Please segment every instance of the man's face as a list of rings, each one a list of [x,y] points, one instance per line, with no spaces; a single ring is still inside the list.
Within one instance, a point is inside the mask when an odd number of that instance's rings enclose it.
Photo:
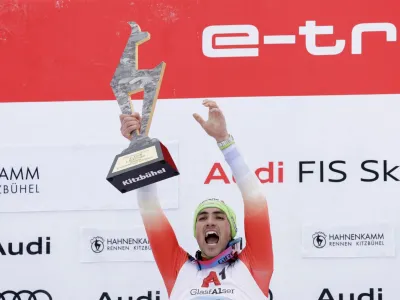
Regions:
[[[211,258],[216,256],[222,252],[226,247],[228,243],[231,239],[231,235],[230,224],[224,212],[217,208],[206,208],[199,213],[197,217],[196,230],[196,239],[198,243],[199,247],[203,254]]]

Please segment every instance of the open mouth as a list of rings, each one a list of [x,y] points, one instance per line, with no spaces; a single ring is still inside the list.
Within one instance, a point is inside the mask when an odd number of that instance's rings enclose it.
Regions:
[[[219,236],[218,236],[217,232],[214,231],[210,231],[206,233],[205,240],[208,245],[215,245],[217,244],[219,240]]]

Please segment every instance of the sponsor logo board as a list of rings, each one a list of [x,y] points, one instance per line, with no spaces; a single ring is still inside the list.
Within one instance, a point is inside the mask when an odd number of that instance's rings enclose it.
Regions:
[[[394,228],[391,224],[385,223],[368,224],[346,225],[334,225],[330,224],[316,225],[304,225],[302,233],[302,249],[303,257],[391,257],[395,256],[395,249]]]
[[[136,227],[131,229],[107,229],[85,228],[81,228],[80,237],[80,244],[81,262],[97,262],[120,261],[154,261],[154,259],[150,245],[144,227]]]

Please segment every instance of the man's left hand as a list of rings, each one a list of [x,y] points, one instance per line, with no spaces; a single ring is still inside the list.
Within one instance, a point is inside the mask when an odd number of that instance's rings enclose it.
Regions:
[[[202,127],[208,135],[214,138],[218,142],[224,141],[229,138],[229,135],[227,129],[225,118],[221,110],[218,106],[216,102],[211,100],[204,100],[203,103],[204,106],[209,108],[208,120],[206,122],[199,114],[195,113],[192,115],[195,119]]]

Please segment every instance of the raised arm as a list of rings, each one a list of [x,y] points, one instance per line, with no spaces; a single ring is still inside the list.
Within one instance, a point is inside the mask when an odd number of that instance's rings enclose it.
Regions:
[[[248,268],[260,288],[267,297],[269,292],[269,285],[273,270],[273,255],[269,216],[267,202],[261,188],[261,184],[256,176],[249,168],[231,137],[228,133],[224,116],[222,112],[214,101],[205,100],[202,104],[209,108],[209,117],[207,121],[197,114],[192,115],[207,133],[217,141],[224,156],[231,169],[241,193],[244,203],[244,218],[246,246],[240,255],[240,258]]]
[[[240,153],[236,145],[234,143],[227,148],[222,150],[225,158],[231,169],[236,182],[241,192],[244,203],[244,219],[246,246],[244,250],[240,253],[239,257],[245,264],[248,268],[256,282],[267,298],[269,291],[269,286],[273,271],[273,251],[268,208],[266,199],[261,189],[260,182],[253,172],[250,170],[243,157]]]
[[[159,202],[157,187],[156,183],[141,188],[137,191],[139,207],[146,233],[158,268],[160,272],[169,295],[170,295],[179,271],[182,266],[188,259],[188,255],[179,245],[173,229],[165,215]],[[120,115],[121,127],[121,132],[123,136],[129,140],[131,139],[130,133],[140,128],[141,122],[141,116],[136,112],[131,115]]]
[[[164,213],[159,202],[156,183],[148,186],[143,187],[138,190],[138,202],[143,222],[155,260],[164,282],[169,296],[175,283],[179,271],[182,266],[188,259],[188,255],[179,245],[175,234],[172,227],[169,222]]]

